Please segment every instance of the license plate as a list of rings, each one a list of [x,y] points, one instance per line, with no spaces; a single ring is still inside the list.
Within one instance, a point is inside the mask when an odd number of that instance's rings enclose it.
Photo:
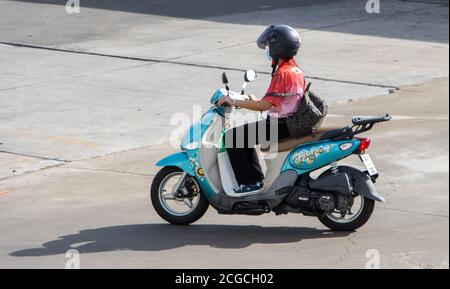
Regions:
[[[370,176],[374,176],[378,174],[377,170],[370,157],[369,154],[361,154],[360,157],[366,167],[368,172]]]

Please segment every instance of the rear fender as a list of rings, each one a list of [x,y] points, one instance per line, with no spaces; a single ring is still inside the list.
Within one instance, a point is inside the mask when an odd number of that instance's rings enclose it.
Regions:
[[[353,190],[359,194],[369,199],[380,202],[384,203],[386,202],[385,198],[378,193],[372,180],[367,174],[355,168],[347,166],[339,166],[338,168],[340,173],[347,173],[349,176],[353,185]],[[326,170],[322,175],[330,174],[330,170]]]

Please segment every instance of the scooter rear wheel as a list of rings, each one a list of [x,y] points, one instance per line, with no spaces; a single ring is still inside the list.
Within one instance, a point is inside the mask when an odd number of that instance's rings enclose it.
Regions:
[[[352,231],[356,230],[364,225],[370,218],[373,212],[375,204],[376,202],[363,196],[359,195],[358,197],[360,197],[362,202],[361,207],[355,214],[355,216],[349,219],[342,218],[342,219],[334,217],[333,215],[328,213],[323,215],[318,218],[322,224],[334,231]]]
[[[156,175],[152,183],[150,193],[152,204],[158,215],[168,222],[177,225],[188,225],[200,219],[206,212],[209,206],[209,203],[202,191],[196,180],[190,176],[186,176],[186,184],[190,187],[188,188],[185,186],[180,189],[187,194],[182,196],[172,191],[175,185],[183,175],[183,171],[176,167],[164,167]]]

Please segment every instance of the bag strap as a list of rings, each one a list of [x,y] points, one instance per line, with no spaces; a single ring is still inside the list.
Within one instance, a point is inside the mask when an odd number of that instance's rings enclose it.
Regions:
[[[306,87],[305,90],[305,95],[307,91],[308,92],[312,83],[310,82],[309,82]]]

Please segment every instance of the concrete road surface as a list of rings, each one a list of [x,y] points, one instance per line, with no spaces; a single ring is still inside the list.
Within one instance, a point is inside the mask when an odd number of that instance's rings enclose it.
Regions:
[[[367,249],[377,249],[381,257],[381,268],[448,268],[448,150],[448,1],[381,1],[380,13],[367,14],[364,1],[354,0],[338,1],[212,1],[125,1],[113,0],[81,1],[80,14],[66,14],[63,0],[0,1],[0,220],[0,267],[65,268],[65,252],[72,247],[80,251],[82,268],[155,267],[278,267],[301,268],[306,267],[365,268]],[[251,217],[218,215],[211,208],[201,221],[190,227],[176,227],[164,224],[149,205],[148,189],[156,170],[154,162],[176,149],[167,144],[174,127],[169,121],[175,112],[193,113],[195,104],[206,110],[211,93],[220,85],[220,72],[227,71],[233,88],[239,90],[243,70],[254,67],[259,73],[258,81],[249,85],[249,92],[262,96],[268,84],[270,69],[264,52],[256,47],[254,40],[265,26],[273,23],[284,23],[295,27],[303,38],[303,47],[297,61],[318,92],[332,104],[328,122],[346,125],[352,115],[394,114],[394,121],[379,126],[369,134],[373,139],[371,154],[382,175],[377,187],[389,201],[376,209],[373,219],[355,234],[330,233],[316,220],[296,215]]]

